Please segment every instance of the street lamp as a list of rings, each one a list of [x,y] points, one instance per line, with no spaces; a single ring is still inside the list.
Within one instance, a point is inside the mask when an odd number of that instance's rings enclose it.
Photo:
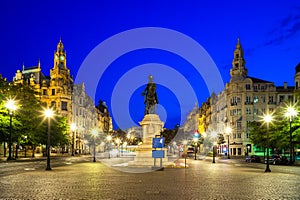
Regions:
[[[13,113],[17,108],[16,103],[13,99],[9,99],[6,103],[5,107],[9,110],[10,120],[10,128],[9,143],[9,155],[7,159],[8,160],[13,160],[12,155],[12,119]]]
[[[45,117],[48,119],[48,126],[47,137],[48,135],[47,140],[47,145],[46,149],[47,153],[47,163],[46,170],[51,170],[50,163],[50,120],[53,116],[53,112],[52,110],[48,108],[48,110],[47,108],[44,112]]]
[[[184,147],[185,159],[185,169],[186,167],[186,161],[187,153],[186,146],[188,142],[186,141],[188,140],[184,140],[183,143]]]
[[[94,153],[93,162],[96,162],[96,144],[95,139],[98,134],[98,132],[95,128],[94,130],[92,130],[93,139],[94,143]]]
[[[215,156],[216,151],[215,147],[216,149],[216,142],[214,142],[213,145],[213,159],[212,163],[215,163],[215,158],[216,154]]]
[[[195,148],[194,151],[195,151],[194,160],[197,160],[196,156],[197,150],[197,148],[198,138],[193,138]]]
[[[269,124],[272,120],[273,118],[270,114],[266,114],[268,115],[265,115],[263,119],[265,122],[266,124],[267,122],[267,159],[265,172],[271,172],[270,168],[269,167]]]
[[[292,135],[292,123],[294,119],[294,117],[296,117],[298,113],[297,112],[294,108],[295,107],[289,106],[286,111],[285,116],[289,119],[290,129],[290,139],[289,137],[290,141],[289,140],[290,144],[290,165],[294,164],[293,163],[293,150]]]
[[[173,153],[175,156],[176,151],[175,153],[176,141],[174,141],[173,144]]]
[[[77,128],[75,123],[72,123],[70,127],[70,128],[72,132],[72,156],[74,156],[74,150],[75,136],[75,132]]]
[[[117,157],[120,157],[119,154],[120,149],[119,148],[121,141],[118,137],[115,141],[117,145]]]
[[[229,143],[230,135],[231,131],[232,131],[230,127],[226,127],[225,132],[228,137],[227,143],[228,141],[228,145],[227,149],[228,147],[227,154],[229,160],[230,158],[230,147],[229,149],[230,141]]]
[[[112,140],[112,136],[111,135],[107,135],[106,140],[107,138],[108,144],[108,159],[110,159],[110,141]]]

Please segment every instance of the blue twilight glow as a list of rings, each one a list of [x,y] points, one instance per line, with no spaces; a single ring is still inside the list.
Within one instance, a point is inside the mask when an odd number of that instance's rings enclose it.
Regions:
[[[296,66],[300,61],[300,2],[295,0],[289,1],[256,0],[247,2],[234,0],[230,1],[200,1],[196,0],[186,1],[137,1],[133,0],[125,1],[86,1],[78,3],[73,1],[25,1],[0,1],[0,23],[1,27],[0,38],[1,43],[0,52],[0,74],[11,80],[18,69],[22,70],[23,62],[26,67],[36,66],[40,59],[43,74],[49,75],[49,71],[53,66],[53,58],[57,43],[61,37],[67,53],[66,61],[76,82],[86,81],[96,83],[92,88],[86,88],[87,92],[97,102],[101,99],[107,102],[110,111],[118,122],[114,121],[115,125],[119,124],[123,129],[142,120],[144,105],[141,93],[148,81],[147,74],[153,71],[154,80],[157,84],[159,103],[157,110],[165,121],[165,127],[173,128],[175,124],[183,122],[187,113],[195,103],[201,104],[214,91],[219,92],[219,81],[228,82],[230,77],[229,72],[237,39],[240,36],[249,75],[271,81],[278,85],[282,85],[286,81],[292,86]],[[169,37],[151,46],[147,45],[155,42],[154,37],[159,36],[154,34],[135,36],[133,40],[122,41],[125,48],[135,47],[119,55],[121,44],[106,47],[104,55],[96,55],[98,61],[89,73],[77,80],[78,74],[90,55],[98,46],[122,33],[128,33],[132,30],[140,30],[145,27],[160,28],[191,39],[201,46],[211,59],[211,63],[215,63],[219,75],[207,78],[186,55],[201,59],[201,53],[195,51],[189,46],[183,46],[181,38]],[[125,88],[129,91],[130,95],[124,91],[124,96],[120,91]],[[212,68],[206,66],[202,69],[211,72]],[[183,49],[187,49],[191,51],[184,50],[185,56],[178,52]],[[123,114],[125,118],[119,117],[116,113]],[[110,61],[103,66],[105,59]],[[167,70],[175,74],[171,74],[163,70]],[[170,80],[171,75],[177,77]],[[175,52],[174,47],[180,48]]]

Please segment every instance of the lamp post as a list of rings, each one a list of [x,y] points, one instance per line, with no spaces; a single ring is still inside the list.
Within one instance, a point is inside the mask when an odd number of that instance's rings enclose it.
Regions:
[[[266,124],[267,122],[267,159],[265,172],[271,172],[270,168],[269,167],[269,124],[272,120],[272,116],[269,114],[268,114],[264,116],[264,120]]]
[[[184,147],[185,159],[185,169],[186,167],[186,163],[187,151],[186,150],[187,140],[184,140],[183,143]]]
[[[72,123],[70,127],[70,128],[72,132],[72,154],[70,155],[74,156],[74,151],[76,150],[74,150],[75,136],[75,132],[77,128],[75,123]]]
[[[48,108],[48,110],[47,108],[44,112],[45,117],[48,119],[48,123],[47,138],[47,145],[46,149],[47,153],[47,163],[46,170],[51,170],[50,163],[50,120],[53,115],[53,111],[52,110]]]
[[[292,165],[293,163],[293,150],[292,135],[292,123],[294,119],[294,117],[296,117],[298,113],[297,112],[294,108],[295,107],[289,106],[286,111],[285,116],[289,119],[290,131],[290,135],[289,139],[290,145],[290,159],[289,164]]]
[[[176,152],[175,151],[176,147],[175,149],[176,145],[176,141],[174,141],[173,144],[173,154],[175,155]]]
[[[198,138],[193,138],[195,148],[194,152],[195,150],[194,160],[197,160],[196,156],[197,150],[197,148]]]
[[[9,99],[6,103],[5,107],[9,110],[10,122],[10,128],[9,143],[9,155],[7,159],[8,160],[13,160],[12,155],[12,119],[13,113],[17,108],[15,101],[11,99]]]
[[[230,140],[230,135],[231,131],[232,131],[230,127],[226,127],[225,132],[228,138],[227,143],[228,141],[228,145],[227,149],[228,147],[227,154],[228,159],[230,159],[230,148],[229,144],[230,146],[229,138]]]
[[[121,141],[118,137],[115,141],[117,145],[117,157],[120,157],[119,150],[120,152],[120,147],[119,149]]]
[[[108,159],[110,159],[110,141],[112,140],[112,136],[111,135],[107,135],[106,140],[107,138],[108,144]]]
[[[93,139],[94,145],[94,151],[93,162],[96,162],[96,143],[95,139],[98,134],[98,132],[95,128],[94,130],[92,130]]]
[[[216,148],[215,150],[216,146],[216,142],[214,142],[213,145],[213,159],[212,163],[215,163],[215,158],[216,154],[215,156]]]

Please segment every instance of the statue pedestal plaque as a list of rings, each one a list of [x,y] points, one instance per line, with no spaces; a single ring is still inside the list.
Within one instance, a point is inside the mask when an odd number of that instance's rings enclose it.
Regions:
[[[154,166],[154,158],[152,158],[152,150],[154,150],[154,148],[152,148],[152,140],[156,135],[160,135],[160,133],[163,129],[164,123],[162,122],[157,114],[146,114],[143,119],[140,123],[143,133],[143,142],[136,150],[136,155],[133,161],[128,162],[128,166]],[[165,152],[165,156],[162,160],[162,166],[166,166],[168,163],[167,152],[165,148],[162,148]],[[160,159],[156,159],[156,162],[159,166],[160,162]]]

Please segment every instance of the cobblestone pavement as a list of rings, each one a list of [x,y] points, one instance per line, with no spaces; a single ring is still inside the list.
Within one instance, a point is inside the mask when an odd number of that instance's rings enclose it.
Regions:
[[[202,199],[300,199],[299,189],[300,179],[299,167],[289,168],[289,170],[283,170],[287,167],[274,166],[271,173],[264,173],[264,164],[256,164],[252,165],[246,164],[219,162],[214,164],[209,161],[201,160],[188,160],[190,168],[172,169],[167,167],[164,171],[160,171],[145,173],[127,173],[108,167],[100,162],[89,162],[77,163],[64,166],[58,166],[49,171],[41,169],[23,171],[15,174],[9,174],[0,178],[0,199],[87,199],[150,199],[189,199],[193,200]]]

